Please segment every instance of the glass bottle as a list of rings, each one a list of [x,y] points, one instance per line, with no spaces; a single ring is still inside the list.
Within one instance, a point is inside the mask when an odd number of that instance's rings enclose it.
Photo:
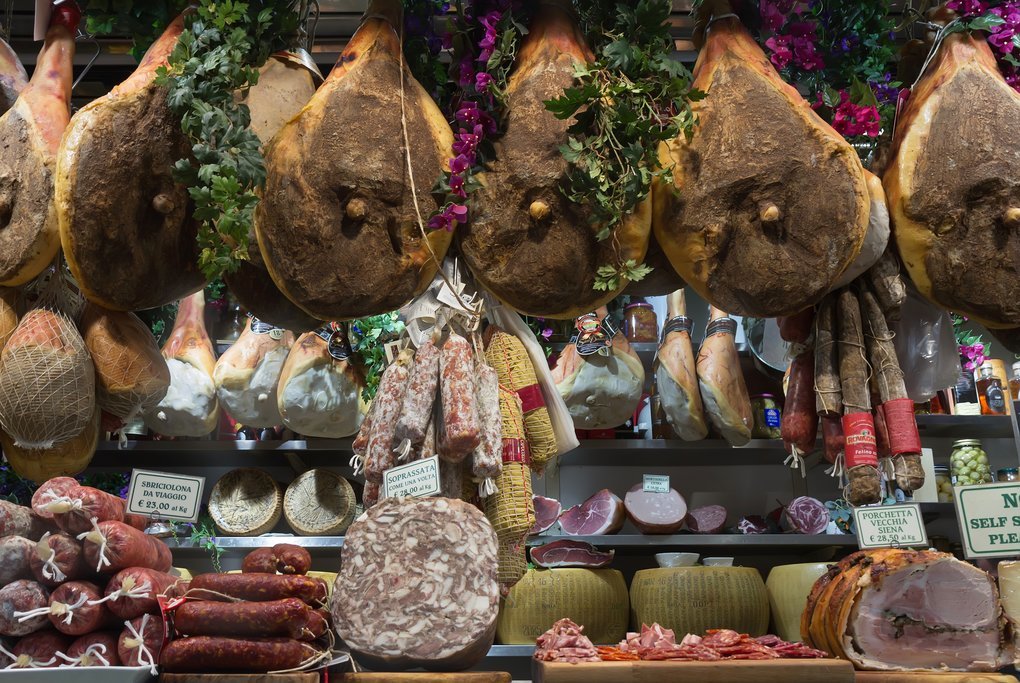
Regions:
[[[635,298],[633,302],[625,307],[625,328],[628,341],[640,343],[653,343],[658,341],[658,325],[657,316],[652,305],[641,299]]]
[[[1012,400],[1020,400],[1020,361],[1012,363],[1012,367],[1013,375],[1009,382],[1010,393]]]
[[[953,484],[961,486],[968,485],[990,483],[993,479],[988,457],[981,444],[980,440],[972,439],[964,439],[954,442],[950,458],[950,473]]]
[[[982,415],[1003,415],[1007,414],[1005,395],[999,379],[995,376],[992,364],[986,361],[980,366],[978,379],[976,385]]]

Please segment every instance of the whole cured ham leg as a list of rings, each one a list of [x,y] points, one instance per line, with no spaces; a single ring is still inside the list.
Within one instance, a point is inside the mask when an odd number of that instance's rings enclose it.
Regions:
[[[713,428],[717,431],[733,446],[742,446],[750,440],[753,417],[748,393],[742,372],[735,341],[736,322],[720,309],[712,306],[705,338],[698,355],[696,367],[705,413]]]
[[[1020,326],[1020,147],[1014,142],[1020,126],[1020,94],[1006,83],[985,40],[977,35],[953,32],[944,40],[901,113],[894,136],[894,155],[882,179],[889,199],[894,236],[906,269],[921,293],[939,306],[976,319],[989,328],[1015,328]]]
[[[90,300],[112,310],[130,311],[153,308],[184,297],[202,287],[205,279],[198,269],[197,223],[192,215],[194,207],[186,187],[176,182],[172,171],[177,160],[191,156],[191,145],[181,130],[180,121],[168,110],[166,88],[155,85],[156,69],[165,65],[183,30],[184,17],[177,17],[150,48],[133,74],[105,95],[80,108],[69,124],[58,155],[56,179],[56,202],[61,242],[69,267],[83,293]]]
[[[213,377],[216,361],[213,347],[204,327],[204,293],[200,291],[181,301],[173,330],[162,351],[170,372],[171,381],[165,397],[153,408],[145,413],[145,424],[154,431],[167,436],[206,436],[215,428],[219,414],[216,386]]]
[[[16,53],[5,40],[0,39],[0,114],[4,113],[11,108],[19,95],[28,82],[28,76]]]
[[[711,21],[693,73],[695,87],[712,95],[692,104],[698,124],[689,142],[682,136],[659,148],[663,167],[673,167],[675,191],[654,191],[653,226],[656,238],[679,273],[705,300],[735,314],[768,317],[790,315],[817,303],[860,252],[869,228],[870,198],[863,167],[854,149],[813,111],[796,89],[785,83],[725,1],[704,2],[699,18]]]
[[[885,253],[890,237],[890,221],[886,195],[881,180],[869,171],[864,171],[870,198],[870,209],[868,231],[861,249],[856,258],[831,287],[835,290],[848,285],[873,267]]]
[[[54,7],[44,44],[31,80],[23,87],[14,104],[0,119],[0,220],[0,286],[18,286],[34,278],[54,259],[60,247],[57,217],[53,206],[55,158],[62,134],[70,118],[70,97],[74,51],[74,36],[81,13],[73,2]],[[20,81],[21,73],[10,63],[10,54],[0,59],[0,66],[11,80],[4,93],[11,94]]]
[[[438,206],[429,189],[447,168],[454,136],[440,110],[403,62],[398,29],[403,21],[401,0],[372,0],[361,25],[344,50],[332,72],[301,112],[284,126],[270,144],[266,156],[267,180],[255,217],[256,234],[265,264],[277,287],[306,313],[322,320],[343,320],[395,310],[428,288],[453,237],[446,230],[433,230],[423,237],[418,212],[425,220]],[[403,111],[406,116],[407,150],[404,143]],[[417,207],[407,164],[412,167]]]
[[[663,329],[663,339],[657,353],[656,382],[661,404],[670,425],[680,438],[687,441],[697,441],[705,438],[708,432],[697,374],[697,365],[691,338],[691,320],[686,315],[685,293],[682,288],[667,296],[667,320]]]
[[[277,404],[277,390],[283,366],[294,342],[294,334],[249,317],[242,333],[236,341],[219,359],[216,363],[213,375],[219,401],[234,419],[244,425],[254,427],[272,427],[283,423]]]
[[[650,231],[650,202],[644,202],[617,227],[615,236],[600,242],[589,211],[563,196],[568,165],[558,149],[568,141],[567,130],[575,121],[557,119],[543,104],[574,84],[575,62],[590,62],[593,58],[568,0],[540,3],[522,44],[507,87],[507,130],[496,146],[496,158],[485,173],[478,176],[483,187],[473,195],[472,221],[458,233],[459,248],[476,279],[508,306],[522,313],[555,318],[574,318],[609,302],[628,284],[624,279],[616,291],[598,291],[593,288],[598,267],[632,259],[640,263],[645,257]]]

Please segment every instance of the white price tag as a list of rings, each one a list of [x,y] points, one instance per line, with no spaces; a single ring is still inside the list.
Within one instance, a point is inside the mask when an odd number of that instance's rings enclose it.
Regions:
[[[441,489],[440,484],[439,461],[438,455],[389,469],[383,472],[383,486],[380,497],[426,497],[439,494]]]
[[[198,518],[205,481],[204,477],[140,470],[134,469],[132,473],[129,487],[127,512],[162,519],[195,522]]]
[[[954,487],[954,496],[965,554],[967,558],[1014,556],[1020,554],[1020,483],[983,484]]]
[[[855,508],[854,512],[859,548],[864,549],[895,547],[927,547],[929,544],[919,505],[915,503]]]
[[[643,477],[643,492],[669,493],[670,489],[670,479],[668,475],[651,475],[645,474]]]

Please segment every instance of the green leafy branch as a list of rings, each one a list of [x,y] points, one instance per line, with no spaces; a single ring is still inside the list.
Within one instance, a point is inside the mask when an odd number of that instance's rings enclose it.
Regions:
[[[257,198],[254,190],[265,182],[266,170],[257,135],[249,129],[250,113],[247,106],[235,101],[234,92],[257,84],[259,68],[273,52],[294,42],[298,19],[289,0],[220,1],[204,0],[188,18],[186,26],[166,65],[158,70],[157,83],[168,88],[168,107],[181,118],[182,130],[192,143],[192,157],[179,160],[175,166],[175,179],[186,185],[195,204],[194,216],[199,222],[200,269],[210,278],[235,270],[247,256],[249,234]]]
[[[201,548],[209,553],[214,572],[218,573],[222,571],[220,561],[225,549],[218,545],[213,520],[206,514],[199,516],[199,521],[194,523],[186,522],[170,522],[171,533],[175,540],[180,543],[181,537],[186,535],[187,540],[195,547]]]
[[[631,6],[620,3],[612,15],[595,2],[580,12],[588,25],[587,33],[602,43],[592,64],[575,64],[576,85],[566,89],[562,95],[544,104],[559,120],[574,118],[567,144],[560,149],[570,168],[564,195],[573,202],[591,209],[591,222],[600,241],[613,237],[620,224],[648,196],[654,179],[672,183],[672,169],[661,167],[658,150],[660,143],[683,135],[690,140],[697,120],[690,105],[705,95],[692,87],[692,76],[686,67],[672,56],[674,44],[669,32],[670,0],[640,0]],[[636,282],[652,271],[648,266],[620,257],[616,263],[601,266],[596,274],[595,289],[607,291],[618,288],[622,277]]]
[[[352,321],[350,325],[350,340],[352,349],[365,373],[365,388],[362,396],[368,402],[373,399],[378,388],[380,378],[387,365],[385,350],[386,344],[399,338],[405,328],[404,322],[399,319],[397,311]]]

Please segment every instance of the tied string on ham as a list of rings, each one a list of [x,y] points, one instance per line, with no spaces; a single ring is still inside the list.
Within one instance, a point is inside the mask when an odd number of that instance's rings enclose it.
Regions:
[[[42,498],[44,502],[43,509],[47,512],[58,514],[65,514],[74,511],[79,511],[83,508],[83,504],[80,499],[63,496],[58,495],[54,490],[48,490],[43,493]]]
[[[100,599],[89,601],[89,605],[96,605],[110,601],[115,601],[121,598],[142,599],[146,599],[154,597],[151,582],[146,580],[136,586],[134,577],[126,576],[122,582],[121,587]]]
[[[59,602],[51,602],[50,605],[26,611],[16,611],[12,614],[21,623],[40,616],[46,616],[50,615],[59,617],[63,616],[63,624],[70,625],[77,610],[86,605],[88,601],[88,595],[82,592],[74,602],[70,604]]]
[[[67,578],[60,568],[55,563],[56,552],[49,546],[48,539],[52,536],[51,532],[47,531],[36,544],[36,551],[39,558],[43,562],[41,572],[44,578],[61,583]],[[49,491],[45,493],[53,493]]]
[[[107,667],[111,666],[109,660],[104,656],[107,652],[107,648],[105,644],[101,643],[94,643],[87,648],[82,654],[75,658],[72,658],[61,652],[56,652],[56,657],[64,660],[68,664],[60,666],[79,667],[87,667],[94,666],[93,660],[98,660],[102,666]]]
[[[142,636],[152,615],[144,614],[140,623],[140,629],[136,629],[132,624],[130,619],[124,622],[125,628],[130,632],[130,637],[125,640],[123,646],[128,649],[138,649],[138,661],[140,665],[148,667],[152,675],[156,676],[158,672],[156,666],[155,658],[145,644],[144,637]]]
[[[77,535],[77,540],[87,540],[99,546],[98,558],[97,562],[96,571],[101,573],[103,566],[111,566],[112,564],[106,554],[108,539],[107,537],[98,526],[98,517],[91,517],[92,529]]]

